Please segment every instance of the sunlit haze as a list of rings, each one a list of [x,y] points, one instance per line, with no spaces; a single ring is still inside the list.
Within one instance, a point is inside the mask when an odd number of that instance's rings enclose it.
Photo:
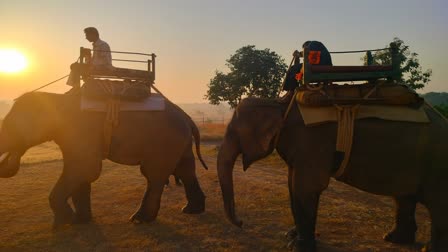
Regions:
[[[203,99],[209,81],[217,70],[226,71],[225,60],[239,48],[251,44],[260,49],[269,48],[279,54],[289,63],[293,51],[299,48],[305,40],[318,40],[323,42],[330,51],[369,49],[385,47],[395,36],[401,38],[418,56],[424,69],[431,68],[433,72],[432,80],[422,92],[437,91],[448,91],[447,56],[446,42],[448,38],[448,2],[440,0],[422,1],[418,0],[400,1],[381,0],[371,1],[344,0],[338,1],[305,1],[293,0],[277,1],[255,0],[241,1],[237,0],[221,1],[197,0],[185,1],[177,0],[131,1],[126,3],[119,1],[49,1],[17,1],[0,1],[0,48],[12,48],[24,55],[31,64],[24,70],[13,74],[0,72],[0,100],[10,100],[25,92],[54,80],[69,73],[69,66],[79,57],[79,47],[91,47],[84,34],[83,29],[90,26],[98,27],[101,39],[109,43],[112,50],[152,53],[157,54],[156,85],[167,96],[175,102],[207,102]],[[346,56],[336,55],[333,60],[334,65],[361,64],[361,54]],[[64,80],[43,90],[62,93],[69,89]],[[145,66],[114,61],[114,66],[144,68]],[[14,68],[20,64],[7,65]],[[123,55],[112,55],[122,59]]]

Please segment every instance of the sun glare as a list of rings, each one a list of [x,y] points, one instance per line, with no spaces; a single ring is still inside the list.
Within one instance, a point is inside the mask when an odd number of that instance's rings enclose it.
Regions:
[[[0,72],[7,73],[16,73],[21,71],[25,69],[27,65],[27,60],[25,56],[23,54],[16,50],[10,49],[0,49]]]

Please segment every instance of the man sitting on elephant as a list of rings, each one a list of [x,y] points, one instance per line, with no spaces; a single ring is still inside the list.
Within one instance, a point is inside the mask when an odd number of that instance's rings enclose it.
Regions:
[[[281,98],[281,101],[289,102],[294,92],[295,88],[297,88],[299,82],[302,78],[302,64],[300,60],[301,53],[296,50],[293,53],[294,60],[294,64],[288,69],[284,83],[283,90],[288,92]],[[309,47],[310,51],[310,57],[307,61],[311,64],[318,65],[327,65],[332,66],[332,61],[331,56],[329,52],[325,46],[321,42],[317,41],[306,41],[302,46],[302,48]]]
[[[72,86],[74,88],[69,92],[73,92],[80,89],[80,76],[86,73],[87,71],[95,69],[108,70],[113,70],[111,51],[108,43],[100,39],[98,30],[94,27],[88,27],[84,29],[86,39],[90,42],[92,42],[93,48],[93,56],[90,55],[90,52],[85,55],[88,64],[84,64],[76,62],[71,65],[71,72],[66,85]]]

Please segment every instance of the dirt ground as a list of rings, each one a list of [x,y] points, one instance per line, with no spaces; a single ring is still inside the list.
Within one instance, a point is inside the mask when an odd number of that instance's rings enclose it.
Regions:
[[[201,186],[207,197],[206,204],[206,212],[200,215],[186,215],[181,213],[181,208],[186,202],[183,187],[175,185],[173,178],[163,193],[162,204],[158,218],[155,223],[135,225],[129,222],[128,218],[137,208],[144,191],[145,182],[137,167],[123,166],[106,161],[100,179],[93,184],[92,197],[94,223],[69,227],[56,231],[52,230],[52,214],[48,202],[48,195],[61,172],[62,162],[56,146],[51,143],[46,143],[30,150],[23,159],[23,165],[18,175],[12,178],[0,180],[0,251],[286,251],[284,234],[293,224],[288,200],[286,167],[278,157],[272,156],[253,165],[247,172],[243,172],[239,160],[234,172],[237,213],[244,222],[242,230],[233,226],[225,219],[222,207],[222,199],[216,172],[216,147],[212,145],[203,145],[203,154],[211,170],[205,171],[197,162],[197,170]],[[394,246],[383,241],[382,236],[393,226],[393,203],[391,199],[365,193],[333,180],[321,198],[317,229],[319,251],[418,251],[429,238],[430,222],[426,209],[419,205],[417,213],[418,233],[418,244],[411,246]]]

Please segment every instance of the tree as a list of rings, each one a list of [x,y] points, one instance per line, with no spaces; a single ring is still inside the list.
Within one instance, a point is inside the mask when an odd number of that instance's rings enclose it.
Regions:
[[[423,88],[429,82],[432,75],[432,70],[430,69],[423,71],[422,67],[417,57],[418,54],[410,51],[409,46],[404,44],[403,40],[396,37],[392,42],[397,44],[399,49],[400,69],[402,74],[400,82],[407,85],[414,90]],[[386,50],[378,51],[373,54],[373,64],[380,65],[389,65],[392,63],[390,51]],[[362,59],[365,60],[365,58]]]
[[[284,59],[274,52],[269,49],[260,50],[256,49],[254,45],[248,45],[239,49],[226,60],[226,66],[230,69],[230,73],[224,73],[220,71],[216,71],[215,76],[209,81],[207,94],[205,96],[211,104],[218,105],[222,102],[226,102],[234,109],[241,99],[246,96],[250,97],[253,96],[267,98],[273,98],[277,97],[283,76],[286,72],[287,65],[285,64]]]

